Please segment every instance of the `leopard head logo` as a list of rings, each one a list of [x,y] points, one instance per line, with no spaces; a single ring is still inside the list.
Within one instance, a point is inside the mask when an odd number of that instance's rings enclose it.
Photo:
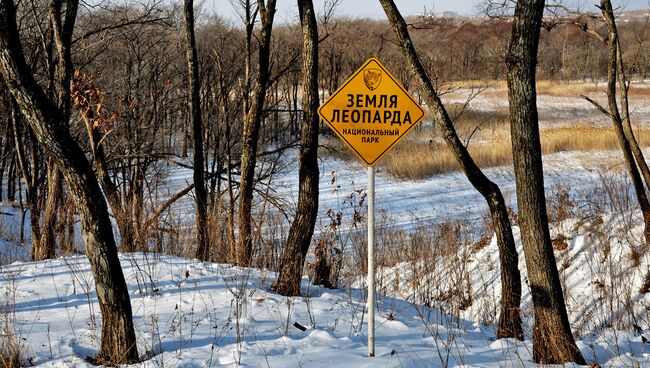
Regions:
[[[382,76],[382,71],[379,69],[374,68],[370,68],[365,70],[363,75],[365,84],[371,91],[375,90],[380,85]]]

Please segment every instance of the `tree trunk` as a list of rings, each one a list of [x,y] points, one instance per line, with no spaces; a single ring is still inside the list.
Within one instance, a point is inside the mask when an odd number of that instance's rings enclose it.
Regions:
[[[198,57],[195,43],[194,26],[193,0],[184,0],[184,6],[185,28],[185,44],[189,78],[190,100],[191,118],[193,141],[193,178],[195,186],[196,219],[197,237],[197,245],[195,257],[203,261],[207,261],[210,257],[207,228],[207,194],[205,186],[203,139],[203,135],[200,102],[200,89],[198,63]]]
[[[633,186],[637,197],[644,221],[644,232],[646,244],[650,244],[650,205],[644,185],[650,185],[650,172],[642,152],[633,133],[630,120],[628,94],[628,87],[625,75],[621,49],[611,1],[607,0],[601,0],[601,10],[608,29],[608,45],[609,49],[608,60],[608,79],[607,90],[609,113],[626,162],[626,166],[631,177]],[[619,113],[616,97],[616,88],[617,78],[621,95],[621,110]],[[638,170],[640,169],[643,174],[643,180]]]
[[[7,190],[7,201],[11,203],[15,202],[16,186],[16,156],[15,149],[13,153],[9,155],[9,165],[8,169]]]
[[[27,208],[30,214],[31,242],[31,260],[36,261],[47,259],[48,252],[40,248],[40,210],[38,194],[38,164],[36,155],[34,151],[37,149],[35,140],[31,138],[30,147],[32,151],[32,161],[28,162],[26,151],[27,140],[30,135],[29,128],[23,129],[21,123],[17,105],[13,101],[11,104],[11,119],[15,145],[17,160],[25,183]]]
[[[629,83],[626,78],[620,42],[617,36],[618,80],[621,99],[622,127],[626,138],[629,142],[635,160],[642,174],[646,187],[650,187],[650,169],[642,151],[634,134],[631,123],[629,108],[629,100],[628,95]],[[613,12],[607,14],[612,17],[607,23],[613,25],[615,34],[617,34],[615,22],[613,16]]]
[[[48,252],[47,257],[52,258],[55,256],[56,240],[54,228],[56,225],[59,208],[62,202],[62,175],[54,160],[50,159],[47,166],[47,197],[44,210],[43,221],[41,231],[40,247]]]
[[[132,210],[131,222],[132,230],[134,237],[133,243],[138,251],[143,252],[149,251],[147,242],[148,234],[144,230],[143,225],[145,221],[144,216],[144,174],[146,171],[147,162],[138,162],[134,169],[135,171],[131,186],[131,191],[129,205],[129,209]]]
[[[259,46],[259,62],[255,86],[251,100],[250,109],[246,112],[244,124],[241,159],[241,172],[238,222],[239,230],[239,248],[237,252],[237,264],[243,266],[249,266],[251,262],[253,245],[252,232],[252,203],[253,199],[256,159],[259,135],[269,76],[271,35],[276,6],[276,0],[269,0],[265,5],[263,0],[259,0],[258,4],[261,20],[261,34]]]
[[[63,0],[51,0],[48,11],[53,30],[52,34],[54,39],[58,56],[58,63],[57,67],[58,75],[58,86],[57,91],[60,109],[62,110],[65,124],[67,127],[71,113],[71,82],[74,68],[72,58],[71,47],[78,7],[79,0],[74,0],[66,1],[65,13],[63,13],[62,4]]]
[[[544,0],[519,0],[516,6],[511,39],[506,57],[508,72],[507,76],[510,106],[510,116],[512,143],[520,226],[534,308],[533,349],[534,362],[546,364],[559,364],[567,362],[586,364],[576,345],[570,328],[558,272],[550,238],[544,192],[541,150],[536,102],[535,72],[537,61],[537,54],[541,22],[544,8]]]
[[[50,1],[48,12],[52,27],[52,34],[58,56],[58,63],[56,67],[58,74],[57,94],[59,107],[63,113],[63,124],[68,127],[71,111],[71,79],[73,72],[73,65],[71,53],[71,46],[78,6],[78,0],[67,1],[64,14],[62,8],[63,2],[59,0]],[[58,218],[57,214],[63,198],[63,190],[62,175],[54,160],[49,158],[47,166],[47,197],[45,205],[41,231],[40,248],[47,253],[49,257],[54,257],[56,245],[55,229]],[[48,94],[54,101],[54,65],[51,66],[49,86],[50,90]]]
[[[1,137],[0,140],[0,202],[2,202],[4,197],[3,194],[3,188],[5,173],[5,169],[8,153],[7,155],[8,150],[7,145],[5,142],[1,142]],[[6,129],[7,129],[8,132],[8,126]]]
[[[3,189],[4,187],[5,170],[10,150],[10,142],[12,142],[10,129],[11,123],[9,114],[5,114],[2,126],[4,135],[0,136],[0,202],[2,202],[4,197]],[[9,102],[11,99],[10,95],[6,91],[6,87],[3,80],[0,77],[0,87],[3,91],[0,102],[4,106],[9,106]]]
[[[234,193],[234,187],[232,177],[232,155],[231,153],[232,149],[230,141],[230,128],[229,124],[226,124],[226,144],[227,148],[226,157],[227,189],[228,195],[227,221],[228,223],[228,261],[232,263],[236,263],[237,256],[236,251],[235,224],[235,209],[236,203]]]
[[[319,105],[318,94],[318,36],[317,25],[312,0],[298,0],[299,12],[303,35],[302,98],[303,113],[299,165],[299,194],[296,215],[290,229],[278,278],[274,288],[277,293],[287,296],[300,296],[300,283],[305,260],[311,242],[317,216],[319,189],[319,171],[317,157],[319,122],[317,111]]]
[[[519,313],[521,294],[521,280],[518,265],[518,256],[504,198],[498,186],[487,178],[476,164],[458,136],[450,118],[423,66],[411,41],[405,21],[399,12],[393,0],[380,0],[382,5],[393,28],[408,64],[418,80],[424,98],[434,115],[434,119],[439,127],[445,140],[473,187],[482,194],[488,205],[496,234],[500,260],[501,272],[502,295],[497,338],[512,337],[523,340],[523,332]]]
[[[38,140],[49,156],[56,160],[69,187],[79,212],[82,236],[95,281],[97,296],[102,316],[102,341],[97,361],[116,364],[138,362],[138,356],[130,302],[128,291],[119,261],[105,199],[90,165],[83,152],[68,130],[63,127],[63,114],[47,97],[30,72],[25,60],[16,22],[16,11],[13,0],[2,0],[0,8],[0,70],[25,119],[29,124]]]

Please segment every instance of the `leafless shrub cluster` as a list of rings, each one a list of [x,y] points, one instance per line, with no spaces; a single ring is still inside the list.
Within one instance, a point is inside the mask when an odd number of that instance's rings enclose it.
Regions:
[[[19,275],[21,271],[7,270],[0,268],[0,296],[2,296],[2,302],[0,302],[0,368],[19,368],[31,363],[27,355],[27,351],[25,347],[25,342],[16,326],[16,312],[15,308],[16,284],[16,279]]]

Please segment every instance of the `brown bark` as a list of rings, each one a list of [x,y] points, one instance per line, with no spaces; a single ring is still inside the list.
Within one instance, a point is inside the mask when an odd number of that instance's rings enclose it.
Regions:
[[[630,142],[630,146],[635,160],[642,174],[646,187],[650,187],[650,169],[633,131],[631,123],[629,108],[629,99],[628,95],[629,83],[626,78],[624,65],[622,55],[620,40],[617,40],[617,52],[618,64],[617,69],[619,88],[621,99],[622,124],[626,139]],[[607,23],[616,26],[613,18]],[[613,12],[608,14],[611,14],[609,15],[613,16]]]
[[[74,0],[66,1],[65,13],[63,10],[63,0],[52,0],[49,6],[49,15],[53,30],[54,39],[58,56],[58,63],[57,67],[58,75],[58,95],[59,105],[63,113],[64,119],[64,124],[67,125],[71,114],[71,84],[74,66],[72,61],[71,46],[73,33],[76,22],[76,18],[79,0]]]
[[[61,205],[63,192],[62,183],[62,176],[55,161],[50,158],[47,165],[47,197],[44,210],[43,220],[41,228],[41,233],[40,246],[43,250],[47,250],[47,257],[52,259],[55,255],[56,241],[54,228],[58,218],[57,214]]]
[[[318,96],[318,31],[312,0],[298,0],[299,12],[303,35],[302,98],[303,112],[299,166],[299,195],[295,218],[290,228],[287,242],[284,251],[283,259],[278,278],[274,288],[277,293],[287,296],[300,296],[300,283],[305,260],[311,242],[317,216],[319,189],[319,171],[317,157],[319,122],[317,111],[319,103]]]
[[[94,276],[97,296],[102,316],[102,338],[98,361],[110,363],[132,363],[138,361],[137,349],[132,319],[132,313],[128,291],[119,261],[105,199],[90,165],[83,152],[68,130],[62,124],[64,117],[62,113],[47,97],[41,87],[37,84],[26,63],[16,24],[16,11],[13,0],[2,0],[0,4],[0,71],[8,85],[8,89],[16,101],[24,118],[32,129],[40,144],[50,157],[56,160],[69,187],[79,213],[82,237]]]
[[[544,7],[544,0],[519,0],[516,5],[511,38],[506,57],[508,72],[507,76],[509,95],[511,132],[517,196],[521,233],[534,307],[533,348],[533,358],[536,363],[552,364],[570,362],[585,364],[584,358],[576,345],[570,328],[558,272],[550,238],[544,192],[541,150],[536,102],[535,72],[537,63],[537,54],[541,23]]]
[[[454,154],[463,171],[475,189],[481,193],[488,205],[496,235],[500,258],[502,293],[499,323],[497,334],[498,338],[513,337],[523,340],[523,332],[519,313],[521,294],[521,281],[518,266],[518,256],[504,198],[498,186],[486,177],[474,161],[458,136],[451,120],[420,60],[409,36],[406,23],[399,12],[393,0],[380,0],[399,42],[405,57],[419,84],[424,98],[430,108],[446,142]]]
[[[0,183],[4,183],[5,175],[5,171],[13,149],[11,127],[10,118],[11,117],[7,116],[4,135],[2,138],[2,145],[0,148]],[[3,93],[3,102],[4,106],[8,106],[10,98],[7,93]],[[0,184],[0,201],[3,201],[4,197],[3,194],[3,186],[4,185]],[[0,85],[6,92],[6,88],[1,78],[0,81]]]
[[[609,49],[608,56],[608,79],[607,90],[609,113],[626,162],[626,166],[631,177],[632,182],[643,217],[645,226],[644,231],[646,245],[650,243],[650,205],[644,185],[650,185],[650,171],[633,132],[630,120],[628,94],[628,86],[625,74],[619,38],[611,1],[607,0],[602,0],[600,7],[608,29],[608,36],[607,41]],[[621,111],[618,110],[618,104],[616,98],[616,86],[617,80],[621,94]],[[643,175],[642,179],[639,169]]]
[[[65,11],[63,11],[63,0],[51,0],[48,11],[52,29],[52,33],[58,59],[57,69],[58,75],[57,95],[59,107],[63,113],[63,124],[68,127],[71,111],[70,85],[73,71],[73,65],[71,53],[71,45],[78,7],[78,0],[66,1]],[[50,257],[54,257],[56,242],[54,229],[58,218],[57,213],[62,202],[63,194],[62,175],[54,160],[50,159],[47,165],[47,198],[45,204],[40,242],[40,247]],[[55,85],[52,79],[49,84]],[[53,79],[53,72],[51,78]]]
[[[184,6],[185,28],[185,42],[186,54],[189,78],[190,100],[191,119],[193,140],[193,175],[195,196],[196,212],[197,244],[195,257],[204,261],[209,260],[210,257],[207,228],[207,193],[205,183],[203,141],[203,133],[201,116],[200,97],[200,87],[198,61],[194,31],[194,23],[193,0],[184,0]]]
[[[234,193],[234,187],[232,177],[232,148],[230,142],[230,137],[231,137],[229,124],[226,124],[226,139],[227,145],[226,160],[227,185],[228,197],[227,219],[228,225],[228,261],[232,263],[236,263],[237,256],[236,251],[235,224],[235,209],[236,203]]]
[[[11,203],[15,202],[16,186],[17,177],[16,172],[16,157],[15,150],[12,151],[9,156],[8,176],[7,181],[7,201]]]
[[[239,248],[237,252],[237,264],[243,266],[249,266],[251,262],[253,246],[252,231],[252,204],[253,198],[257,149],[259,141],[259,134],[269,79],[270,55],[271,35],[276,7],[276,0],[268,0],[265,5],[264,0],[257,0],[261,19],[261,34],[259,43],[258,62],[258,67],[255,84],[249,108],[245,115],[241,159],[240,197],[238,218],[239,236]]]
[[[26,201],[30,216],[31,240],[31,260],[38,261],[48,259],[49,252],[45,249],[41,249],[40,236],[41,232],[40,223],[40,210],[38,188],[39,167],[36,143],[28,127],[23,127],[18,108],[15,103],[11,103],[11,119],[14,138],[17,161],[25,183]],[[30,140],[31,162],[27,158],[26,148],[28,139]]]

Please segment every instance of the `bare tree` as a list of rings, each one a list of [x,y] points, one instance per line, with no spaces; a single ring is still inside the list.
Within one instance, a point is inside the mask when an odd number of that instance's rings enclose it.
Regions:
[[[78,1],[70,1],[52,0],[49,5],[48,12],[56,54],[57,64],[49,66],[57,72],[57,79],[52,72],[52,80],[50,84],[55,86],[58,105],[63,113],[63,123],[68,126],[71,113],[71,106],[70,89],[73,66],[71,49],[73,33],[76,22],[78,6]],[[42,251],[36,253],[45,256],[54,256],[55,245],[55,229],[60,205],[63,200],[63,181],[62,175],[54,160],[50,159],[47,165],[47,199],[45,205],[39,247]]]
[[[194,19],[193,0],[184,0],[184,6],[185,28],[185,43],[189,80],[191,114],[193,143],[193,174],[196,210],[197,247],[195,257],[204,261],[208,260],[210,257],[208,245],[207,224],[207,192],[205,186],[203,136],[201,113],[200,94],[199,68],[194,31]]]
[[[534,308],[533,347],[534,362],[547,364],[571,362],[585,364],[584,358],[576,345],[570,328],[559,276],[550,238],[544,191],[541,150],[536,101],[536,85],[535,79],[539,38],[545,0],[519,0],[516,5],[511,38],[506,57],[512,144],[520,227]]]
[[[504,198],[498,186],[487,178],[471,157],[467,149],[458,136],[450,118],[423,66],[414,47],[408,32],[406,23],[399,12],[393,0],[380,0],[386,14],[392,25],[400,46],[409,66],[418,80],[423,96],[428,105],[433,111],[434,119],[439,127],[446,142],[454,154],[462,169],[475,189],[481,193],[488,204],[496,234],[500,257],[502,293],[499,323],[497,334],[498,338],[513,337],[523,340],[523,333],[519,311],[521,295],[521,280],[518,265],[518,256]]]
[[[259,38],[258,67],[253,91],[249,108],[245,113],[245,119],[243,133],[241,160],[241,172],[238,222],[239,232],[239,248],[237,252],[237,264],[244,266],[250,265],[253,247],[252,226],[252,207],[254,188],[257,150],[259,141],[259,135],[269,78],[271,36],[276,8],[276,0],[258,0],[258,6],[261,22],[261,34]]]
[[[3,0],[0,4],[0,71],[23,116],[33,131],[39,142],[48,155],[56,160],[69,187],[78,209],[84,243],[94,276],[98,300],[102,314],[102,341],[97,361],[114,364],[138,362],[138,356],[129,295],[120,265],[106,203],[90,164],[79,146],[63,123],[63,114],[47,97],[44,91],[36,82],[27,65],[16,21],[16,9],[12,0]]]
[[[15,148],[17,161],[24,180],[27,206],[30,213],[31,243],[31,259],[35,261],[53,258],[54,248],[42,248],[40,245],[40,236],[41,232],[40,219],[41,206],[39,197],[41,156],[37,141],[29,126],[24,126],[16,102],[10,104],[12,129],[14,136]]]
[[[594,100],[585,96],[582,96],[612,120],[615,132],[622,150],[627,169],[630,175],[635,192],[644,221],[645,228],[644,233],[646,244],[650,244],[650,202],[647,195],[646,186],[650,186],[650,172],[647,163],[632,129],[629,108],[629,99],[628,95],[629,85],[624,66],[620,40],[611,1],[607,0],[601,0],[600,5],[601,12],[607,28],[607,37],[603,37],[592,29],[590,33],[608,45],[608,81],[607,86],[608,110]],[[617,99],[617,82],[621,100],[621,109],[619,110]],[[586,25],[582,25],[581,29],[588,31]]]
[[[312,0],[298,0],[299,13],[303,36],[302,97],[303,115],[301,133],[301,143],[299,163],[299,195],[295,218],[289,231],[288,239],[285,246],[283,260],[279,275],[274,288],[279,294],[295,296],[300,295],[300,283],[303,267],[312,238],[317,215],[319,190],[319,173],[317,157],[319,122],[317,111],[319,103],[318,94],[318,33],[316,19]]]
[[[241,52],[239,45],[242,37],[236,30],[229,28],[224,32],[209,32],[213,36],[218,33],[217,40],[210,39],[211,59],[214,70],[216,104],[218,108],[219,129],[213,128],[216,142],[219,147],[218,153],[221,157],[221,170],[225,170],[226,178],[219,177],[218,193],[213,193],[219,200],[215,200],[213,204],[213,210],[218,211],[225,208],[225,224],[224,228],[226,241],[223,257],[219,261],[236,263],[236,251],[235,226],[236,212],[235,183],[233,179],[234,166],[234,159],[237,155],[236,149],[240,142],[241,117],[244,113],[237,89],[237,80],[242,77],[242,71],[246,68],[240,64]],[[225,200],[222,196],[220,187],[223,181],[225,186]],[[212,244],[216,243],[217,239],[211,237]],[[248,103],[244,94],[244,105]]]

